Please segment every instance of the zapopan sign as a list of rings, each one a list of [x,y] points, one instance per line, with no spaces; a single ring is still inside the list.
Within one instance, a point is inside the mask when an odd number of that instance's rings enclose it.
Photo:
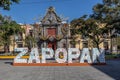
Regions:
[[[28,64],[33,63],[34,60],[36,62],[33,64],[40,63],[46,63],[46,59],[50,59],[54,57],[55,57],[56,62],[59,63],[73,63],[73,59],[79,59],[79,62],[76,63],[85,63],[85,59],[87,62],[88,63],[105,63],[105,58],[104,51],[102,48],[100,51],[96,48],[94,48],[92,49],[92,53],[90,56],[90,52],[88,48],[83,48],[82,52],[80,53],[79,49],[77,48],[68,48],[68,51],[65,50],[67,49],[62,48],[58,48],[55,52],[55,54],[53,50],[54,49],[48,48],[42,48],[42,57],[40,60],[38,50],[37,48],[32,48],[31,52],[30,53],[28,61],[27,59],[24,59],[20,58],[28,52],[28,49],[26,48],[17,48],[16,50],[21,52],[14,58],[14,64],[17,63],[26,63]],[[61,52],[62,52],[64,57],[62,59],[59,57],[60,53]],[[49,55],[48,53],[49,51]]]

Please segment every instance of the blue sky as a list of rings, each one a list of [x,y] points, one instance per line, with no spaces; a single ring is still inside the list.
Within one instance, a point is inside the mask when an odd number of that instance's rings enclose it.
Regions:
[[[39,18],[37,17],[44,16],[46,12],[48,7],[50,6],[54,6],[57,14],[59,15],[63,15],[65,17],[69,17],[69,22],[74,19],[77,18],[78,18],[85,14],[91,14],[92,12],[92,8],[95,4],[100,3],[103,1],[101,0],[21,0],[20,3],[21,4],[15,4],[11,6],[11,10],[9,11],[1,10],[0,8],[0,13],[3,15],[7,15],[13,17],[11,18],[19,23],[23,23],[30,24],[35,22],[38,21],[34,19],[37,18],[35,19]]]

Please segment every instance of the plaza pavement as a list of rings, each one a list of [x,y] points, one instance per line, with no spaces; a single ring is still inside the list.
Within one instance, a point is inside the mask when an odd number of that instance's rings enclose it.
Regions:
[[[111,60],[107,61],[107,65],[101,66],[81,66],[77,67],[69,66],[60,66],[62,67],[58,66],[54,67],[53,66],[49,67],[51,66],[38,66],[33,67],[17,66],[16,67],[11,65],[10,62],[12,62],[12,60],[0,60],[0,80],[120,80],[120,60]]]

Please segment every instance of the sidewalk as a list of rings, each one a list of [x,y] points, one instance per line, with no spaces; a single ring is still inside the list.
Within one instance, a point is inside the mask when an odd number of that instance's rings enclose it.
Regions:
[[[18,66],[16,67],[11,65],[12,60],[0,60],[0,80],[120,80],[120,60],[109,60],[107,61],[107,65],[101,66],[79,66],[81,67],[66,66],[62,67],[58,66],[57,67],[51,66],[53,67],[48,66],[44,67],[40,66],[34,67],[27,67],[21,66],[23,67]]]

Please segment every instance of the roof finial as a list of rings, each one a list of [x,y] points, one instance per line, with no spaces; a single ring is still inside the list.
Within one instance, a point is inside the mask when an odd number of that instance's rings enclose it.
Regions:
[[[51,6],[48,8],[48,12],[49,10],[50,12],[55,10],[53,6]]]

